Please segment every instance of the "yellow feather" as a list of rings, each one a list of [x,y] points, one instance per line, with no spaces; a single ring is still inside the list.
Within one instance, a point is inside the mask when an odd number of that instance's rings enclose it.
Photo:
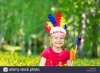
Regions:
[[[65,20],[63,16],[61,18],[60,27],[62,27],[63,28],[65,24]]]
[[[52,29],[53,28],[53,24],[51,22],[47,22],[49,27]]]

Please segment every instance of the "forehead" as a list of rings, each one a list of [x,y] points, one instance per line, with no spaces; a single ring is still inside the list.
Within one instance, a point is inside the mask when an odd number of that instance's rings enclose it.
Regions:
[[[64,35],[60,34],[56,34],[56,35],[51,36],[53,37],[66,37]]]

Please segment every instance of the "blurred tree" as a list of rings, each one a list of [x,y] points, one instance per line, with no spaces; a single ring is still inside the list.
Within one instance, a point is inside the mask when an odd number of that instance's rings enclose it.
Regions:
[[[65,1],[67,0],[65,0],[61,1],[63,0],[58,0],[57,6],[56,6],[58,11],[61,11],[65,17],[66,18],[66,22],[68,27],[68,30],[72,31],[73,33],[74,31],[74,34],[71,34],[71,32],[69,32],[70,37],[76,41],[76,39],[75,39],[77,35],[75,33],[78,32],[78,35],[81,33],[83,37],[83,47],[79,48],[79,52],[80,52],[79,56],[82,56],[83,52],[85,52],[84,56],[85,55],[95,57],[97,57],[97,49],[100,49],[100,48],[96,48],[99,46],[100,46],[99,44],[100,40],[100,34],[99,36],[100,30],[100,17],[99,19],[100,15],[100,0],[83,0],[85,1],[79,0],[74,0],[76,1],[70,0]],[[70,43],[69,41],[69,46],[71,42],[72,43],[75,41],[71,41]],[[72,37],[70,36],[73,35]],[[71,46],[73,46],[72,44]],[[99,32],[96,32],[97,31]]]
[[[0,42],[1,40],[5,40],[9,43],[10,43],[15,40],[18,46],[18,41],[20,45],[21,42],[19,41],[23,40],[24,44],[28,44],[30,38],[32,34],[38,35],[37,42],[38,42],[37,45],[38,46],[37,48],[40,48],[44,46],[40,46],[43,44],[43,40],[45,40],[40,38],[43,38],[45,36],[44,25],[46,21],[48,21],[47,15],[50,13],[54,14],[58,11],[61,11],[65,18],[67,26],[68,26],[69,34],[66,39],[67,39],[67,43],[65,44],[68,44],[67,48],[72,48],[72,46],[75,46],[77,36],[80,34],[82,34],[83,38],[83,45],[78,49],[79,51],[79,56],[88,56],[97,57],[97,52],[98,48],[100,50],[100,29],[100,0],[74,0],[76,1],[70,0],[0,0]],[[19,38],[21,37],[25,38],[23,39]],[[38,49],[39,53],[41,51]],[[14,39],[15,37],[16,39],[16,40]],[[34,39],[33,42],[35,41]],[[29,45],[24,45],[27,46]],[[1,41],[0,43],[1,45]]]
[[[25,40],[27,43],[29,39],[31,35],[31,34],[35,34],[37,35],[43,31],[44,29],[44,24],[47,19],[47,14],[50,13],[51,13],[51,6],[52,2],[51,4],[50,0],[43,0],[45,1],[40,0],[36,1],[37,0],[0,0],[0,34],[2,34],[2,35],[7,42],[9,43],[14,39],[11,39],[15,36],[17,36],[16,39],[19,39],[20,38],[20,34],[21,35],[24,33]],[[21,34],[20,31],[20,30],[24,30],[23,31]],[[12,38],[9,38],[10,37]]]

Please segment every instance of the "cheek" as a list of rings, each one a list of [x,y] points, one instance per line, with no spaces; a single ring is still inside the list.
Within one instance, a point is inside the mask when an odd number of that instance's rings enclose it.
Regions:
[[[51,41],[51,43],[54,43],[56,40],[52,38]]]
[[[65,42],[65,39],[62,39],[63,42]]]
[[[63,44],[65,43],[65,40],[62,40]]]
[[[65,43],[64,39],[63,42],[64,43]]]
[[[58,41],[56,40],[52,40],[53,43]]]

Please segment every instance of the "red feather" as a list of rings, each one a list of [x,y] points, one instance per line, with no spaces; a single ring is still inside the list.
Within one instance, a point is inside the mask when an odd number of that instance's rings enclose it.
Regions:
[[[56,26],[60,26],[60,23],[62,15],[60,12],[57,12],[56,17]]]
[[[50,33],[51,28],[48,26],[48,23],[45,24],[45,29]]]

